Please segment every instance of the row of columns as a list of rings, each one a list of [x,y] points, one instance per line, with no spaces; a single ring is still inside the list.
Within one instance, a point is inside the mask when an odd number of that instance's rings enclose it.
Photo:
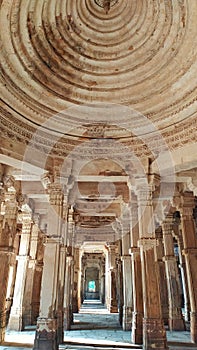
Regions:
[[[131,329],[131,339],[133,343],[142,344],[143,342],[144,349],[167,349],[166,333],[164,325],[168,324],[170,330],[185,330],[185,321],[189,320],[188,313],[188,298],[190,302],[191,336],[191,341],[197,343],[196,317],[197,297],[197,289],[196,291],[197,280],[195,269],[197,257],[197,235],[193,217],[194,201],[193,193],[187,192],[183,193],[179,205],[175,210],[179,209],[181,217],[181,232],[177,235],[177,229],[173,211],[168,213],[162,222],[160,230],[156,229],[153,211],[152,195],[153,191],[151,186],[144,186],[141,183],[136,192],[137,196],[133,195],[134,200],[131,203],[131,214],[130,256],[125,255],[124,250],[124,237],[122,241],[123,249],[122,253],[124,301],[123,312],[123,330]],[[185,318],[183,318],[182,310],[181,289],[177,260],[174,254],[174,237],[177,241],[179,246],[179,252],[180,266],[182,277],[183,289],[186,312]],[[131,294],[128,290],[128,284],[132,287],[132,301],[130,300]],[[185,262],[186,269],[183,267]]]
[[[67,188],[58,181],[49,185],[48,188],[50,203],[47,232],[47,237],[45,243],[44,266],[42,280],[40,303],[40,314],[37,323],[37,327],[34,344],[34,350],[41,349],[50,349],[57,350],[60,343],[63,343],[64,331],[66,329],[70,329],[72,318],[72,307],[71,303],[72,299],[72,289],[74,281],[73,266],[73,224],[72,211],[68,206]]]
[[[143,343],[144,349],[167,349],[167,344],[164,324],[168,321],[169,329],[174,330],[185,330],[185,325],[181,310],[179,277],[177,263],[174,253],[174,243],[173,239],[175,235],[181,249],[180,260],[183,276],[186,269],[187,282],[185,286],[185,296],[189,293],[191,328],[191,337],[193,342],[197,342],[197,280],[195,268],[197,259],[197,237],[193,217],[194,199],[192,193],[183,193],[176,208],[181,213],[180,230],[177,230],[172,213],[170,211],[162,222],[162,234],[155,226],[153,211],[152,195],[153,191],[152,187],[140,183],[136,191],[137,196],[131,203],[131,234],[121,236],[121,272],[120,270],[116,244],[109,244],[108,251],[105,276],[107,294],[106,303],[110,312],[118,312],[118,306],[117,294],[123,283],[123,297],[122,324],[124,330],[132,329],[131,338],[133,343]],[[74,269],[74,258],[77,254],[73,247],[74,225],[72,212],[69,208],[67,194],[64,187],[58,181],[48,186],[50,205],[47,233],[44,244],[44,266],[42,278],[41,295],[37,295],[40,300],[40,314],[38,318],[34,349],[50,349],[57,350],[59,345],[63,340],[63,331],[70,328],[72,322],[73,298],[77,298],[79,307],[80,301],[79,293],[73,294],[77,282],[79,290],[78,275],[80,271],[80,259],[78,253],[78,264]],[[41,289],[35,287],[41,284],[42,264],[42,259],[38,260],[39,227],[32,217],[32,212],[28,206],[24,205],[19,215],[16,197],[16,192],[12,183],[7,183],[3,197],[1,213],[0,250],[1,258],[4,268],[3,284],[1,289],[0,308],[1,342],[4,338],[6,323],[6,312],[8,291],[14,286],[9,276],[15,277],[15,284],[12,307],[10,312],[9,325],[11,329],[21,330],[27,322],[32,322],[32,307],[28,309],[28,305],[38,304],[38,299],[33,299],[35,291]],[[162,288],[161,277],[165,273],[168,289]],[[13,262],[13,255],[17,261],[17,269],[14,273]],[[17,223],[21,228],[20,236],[16,234]],[[122,272],[122,281],[117,273]],[[19,250],[15,250],[17,239]],[[169,303],[165,303],[167,294]]]
[[[4,341],[6,327],[14,330],[21,331],[28,324],[35,324],[37,318],[39,313],[40,293],[41,275],[42,277],[43,245],[42,243],[43,235],[39,228],[39,217],[33,214],[32,210],[26,202],[20,191],[20,186],[11,175],[7,175],[3,177],[3,186],[1,190],[0,203],[1,210],[0,215],[0,257],[1,261],[0,282],[0,342]]]

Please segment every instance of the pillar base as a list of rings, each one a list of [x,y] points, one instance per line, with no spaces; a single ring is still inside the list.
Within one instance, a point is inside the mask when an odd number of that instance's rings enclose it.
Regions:
[[[70,330],[71,328],[71,320],[70,311],[70,307],[66,307],[65,309],[64,307],[64,330]]]
[[[111,304],[110,309],[110,313],[118,313],[118,307],[116,306],[112,306]]]
[[[197,312],[192,312],[190,313],[191,325],[191,340],[193,343],[197,343]]]
[[[122,327],[123,319],[123,306],[121,305],[120,304],[118,310],[119,308],[119,322]]]
[[[146,350],[151,350],[155,349],[160,350],[167,350],[168,348],[167,343],[166,334],[163,322],[164,321],[160,319],[150,318],[151,319],[146,318],[148,319],[143,319],[143,349]]]
[[[133,312],[132,315],[132,319],[131,336],[131,341],[133,344],[137,344],[141,345],[143,342],[143,315],[138,312]]]
[[[18,331],[22,331],[24,329],[23,314],[23,310],[21,308],[15,309],[12,308],[11,311],[8,325],[8,329],[11,330]]]
[[[122,327],[124,331],[126,331],[131,330],[132,316],[132,308],[130,307],[123,307],[123,312]]]
[[[4,341],[6,329],[6,312],[1,312],[0,315],[0,343],[2,343]]]
[[[37,324],[37,328],[35,338],[33,350],[58,350],[58,346],[57,327],[57,319],[42,318],[38,318]]]
[[[64,316],[62,310],[59,310],[57,313],[57,327],[58,343],[61,344],[62,344],[64,340],[64,329],[63,325],[64,323],[63,318]]]

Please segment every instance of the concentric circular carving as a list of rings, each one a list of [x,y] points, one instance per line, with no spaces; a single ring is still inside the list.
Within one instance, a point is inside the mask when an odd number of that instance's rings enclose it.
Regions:
[[[125,105],[141,113],[159,129],[173,147],[177,147],[177,140],[171,136],[189,131],[191,123],[196,123],[196,110],[195,106],[197,93],[196,79],[197,73],[197,41],[196,24],[197,2],[189,0],[118,0],[111,0],[108,15],[103,9],[105,0],[15,0],[2,0],[0,14],[4,30],[1,34],[1,45],[0,58],[1,62],[2,124],[4,130],[9,129],[10,134],[21,140],[21,131],[28,134],[27,139],[41,124],[47,140],[47,135],[53,132],[61,134],[61,118],[53,118],[56,114],[75,105],[97,103]],[[90,129],[85,132],[72,133],[63,137],[70,136],[70,140],[82,136],[86,137]],[[72,119],[64,117],[67,123],[72,124]],[[53,121],[48,128],[47,122],[51,117]],[[128,135],[132,144],[134,135]],[[84,118],[78,114],[79,121]],[[135,121],[135,114],[130,117]]]
[[[121,1],[119,0],[94,0],[96,4],[103,8],[108,5],[109,7],[110,5],[110,8],[114,6],[118,1]]]

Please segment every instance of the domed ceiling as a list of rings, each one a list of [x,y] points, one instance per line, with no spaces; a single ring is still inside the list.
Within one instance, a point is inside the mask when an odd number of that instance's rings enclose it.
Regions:
[[[51,135],[59,135],[57,149],[68,149],[67,139],[72,146],[83,138],[91,137],[96,138],[124,138],[128,144],[137,136],[158,130],[171,148],[175,148],[187,142],[196,142],[196,126],[197,66],[196,62],[197,52],[197,1],[190,0],[41,0],[2,0],[0,13],[2,26],[1,35],[1,90],[2,94],[1,115],[1,128],[3,135],[21,142],[28,143],[41,124],[41,132],[36,140],[37,145],[50,143]],[[88,106],[88,112],[81,107]],[[137,132],[134,127],[143,129]]]

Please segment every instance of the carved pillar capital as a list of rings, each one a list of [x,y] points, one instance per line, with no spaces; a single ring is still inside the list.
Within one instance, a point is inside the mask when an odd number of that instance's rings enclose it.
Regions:
[[[173,214],[168,214],[165,218],[162,223],[162,229],[163,235],[172,235],[173,227],[173,226],[174,221]]]
[[[141,187],[137,187],[136,192],[138,200],[138,204],[141,206],[147,206],[152,205],[152,200],[153,186],[151,185],[145,185]]]
[[[157,247],[159,245],[159,241],[155,238],[141,238],[143,239],[139,239],[138,243],[138,247],[142,249],[143,251],[147,251]]]
[[[48,185],[47,189],[48,189],[50,204],[53,205],[61,205],[63,201],[63,197],[62,188],[61,184],[57,183],[52,183]]]
[[[193,217],[193,211],[195,207],[195,198],[193,194],[193,192],[183,192],[185,193],[181,194],[180,199],[179,209],[182,217],[189,218]]]

